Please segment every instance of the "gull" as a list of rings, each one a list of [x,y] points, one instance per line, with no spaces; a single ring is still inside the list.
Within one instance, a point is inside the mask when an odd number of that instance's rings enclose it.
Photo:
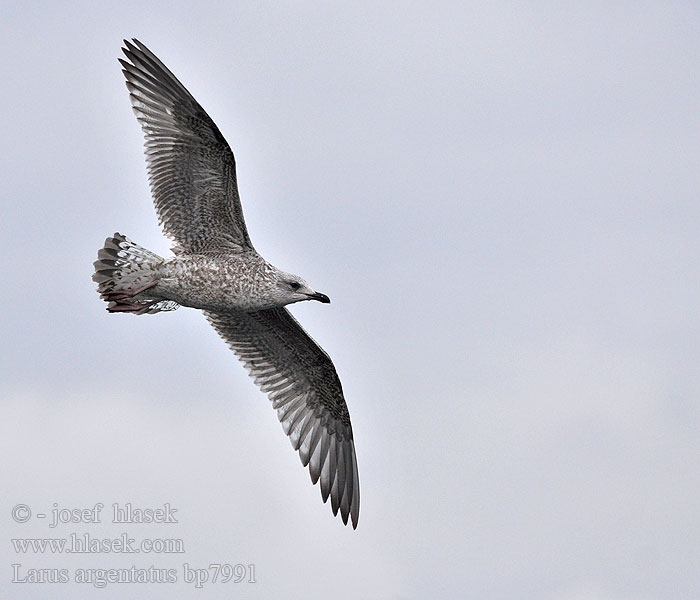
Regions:
[[[305,331],[284,306],[309,299],[329,304],[329,297],[311,288],[304,279],[274,267],[255,251],[247,231],[238,192],[235,162],[232,151],[212,119],[176,77],[145,45],[135,39],[124,42],[122,65],[132,107],[144,133],[147,170],[155,208],[164,234],[174,242],[172,257],[163,258],[116,232],[98,252],[93,278],[110,313],[149,314],[173,310],[181,306],[202,310],[209,322],[242,362],[259,388],[267,394],[290,441],[310,473],[313,484],[319,483],[324,503],[330,496],[332,512],[357,528],[360,502],[359,478],[350,417],[336,369],[328,355]]]

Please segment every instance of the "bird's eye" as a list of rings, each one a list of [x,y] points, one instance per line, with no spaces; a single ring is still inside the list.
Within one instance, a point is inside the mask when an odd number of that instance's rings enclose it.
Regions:
[[[301,284],[297,282],[294,281],[289,283],[290,286],[293,291],[297,291],[301,286]]]

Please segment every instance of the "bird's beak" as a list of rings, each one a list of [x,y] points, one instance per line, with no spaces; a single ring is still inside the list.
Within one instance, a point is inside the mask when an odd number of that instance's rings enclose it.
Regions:
[[[312,294],[307,295],[310,300],[316,300],[323,303],[330,303],[331,301],[329,297],[324,294],[316,292]]]

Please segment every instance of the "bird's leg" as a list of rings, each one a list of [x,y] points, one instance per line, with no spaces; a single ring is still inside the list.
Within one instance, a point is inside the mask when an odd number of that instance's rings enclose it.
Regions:
[[[157,285],[157,281],[153,281],[139,288],[135,291],[131,293],[132,297],[137,295]]]
[[[120,300],[128,298],[132,298],[137,295],[157,285],[157,280],[152,282],[148,283],[137,289],[133,291],[131,290],[122,290],[111,292],[104,294],[111,300]]]
[[[161,299],[156,299],[147,303],[141,304],[112,301],[107,309],[110,312],[133,312],[137,314],[143,314],[147,312],[150,307],[162,301]]]
[[[108,305],[107,310],[110,312],[133,312],[137,311],[141,309],[143,305],[136,304],[130,303],[120,303],[114,302],[113,305],[110,301],[110,305]]]

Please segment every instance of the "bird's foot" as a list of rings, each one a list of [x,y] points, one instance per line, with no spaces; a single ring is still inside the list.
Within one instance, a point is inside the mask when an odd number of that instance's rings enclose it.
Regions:
[[[146,314],[152,306],[161,302],[161,299],[156,299],[146,303],[140,303],[126,302],[114,300],[110,300],[107,310],[112,313],[117,312],[130,312],[136,314]]]
[[[135,290],[123,290],[113,291],[107,292],[103,294],[106,299],[112,301],[120,301],[125,299],[132,298],[141,293],[155,286],[158,282],[151,282]]]

